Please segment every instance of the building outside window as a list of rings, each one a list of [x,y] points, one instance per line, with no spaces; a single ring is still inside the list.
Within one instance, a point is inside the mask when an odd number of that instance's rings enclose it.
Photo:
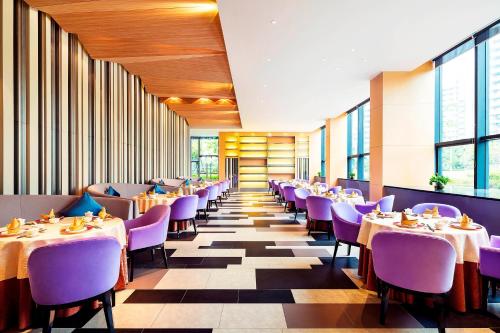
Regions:
[[[361,180],[369,180],[369,159],[370,137],[370,104],[369,100],[367,100],[348,111],[347,115],[348,131],[347,160],[348,172],[347,177],[349,178]]]
[[[201,178],[205,180],[217,180],[219,175],[218,142],[218,137],[191,137],[191,178],[196,179]]]
[[[476,34],[471,38],[445,54],[435,59],[436,69],[436,171],[450,178],[450,184],[460,187],[484,189],[500,189],[500,130],[500,24],[497,24]]]

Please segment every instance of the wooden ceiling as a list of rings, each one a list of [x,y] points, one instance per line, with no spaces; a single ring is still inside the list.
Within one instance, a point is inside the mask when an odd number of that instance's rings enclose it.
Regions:
[[[241,128],[241,124],[216,3],[210,0],[25,0],[32,6],[50,15],[68,32],[77,34],[80,40],[92,58],[119,62],[131,73],[137,75],[142,79],[147,91],[163,98],[171,109],[187,119],[190,126],[194,128]],[[177,97],[176,102],[171,104],[169,97]]]

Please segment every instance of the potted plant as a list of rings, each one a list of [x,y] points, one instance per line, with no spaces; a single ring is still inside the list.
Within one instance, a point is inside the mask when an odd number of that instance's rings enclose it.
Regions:
[[[432,175],[429,181],[429,185],[434,185],[435,189],[436,190],[440,190],[444,189],[445,185],[449,182],[449,178],[445,176],[437,174]]]
[[[317,172],[317,175],[313,177],[313,183],[318,182],[322,181],[321,180],[321,172]]]
[[[349,175],[349,179],[354,180],[356,175],[354,172],[350,172]]]

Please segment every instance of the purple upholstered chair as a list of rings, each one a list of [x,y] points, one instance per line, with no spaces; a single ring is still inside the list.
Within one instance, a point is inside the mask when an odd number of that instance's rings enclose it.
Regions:
[[[328,192],[332,192],[334,194],[338,194],[342,188],[341,186],[335,186],[331,187],[328,191]]]
[[[375,208],[376,210],[377,205],[380,205],[380,210],[383,212],[391,212],[393,208],[393,205],[395,197],[394,195],[389,195],[391,196],[386,196],[382,198],[376,202],[368,202],[365,204],[356,204],[355,207],[361,214],[366,214],[372,212]]]
[[[190,195],[182,197],[175,200],[171,206],[171,210],[170,221],[177,223],[177,238],[179,238],[179,229],[178,222],[185,221],[191,222],[193,225],[195,234],[197,234],[196,223],[195,219],[198,207],[198,200],[199,200],[197,195]]]
[[[294,186],[286,185],[285,185],[283,189],[284,199],[285,204],[284,211],[285,212],[290,204],[293,205],[293,206],[295,210],[295,197],[294,192],[295,188]]]
[[[222,198],[224,189],[224,185],[223,182],[219,182],[216,184],[217,188],[217,199],[218,199],[221,206],[222,206]]]
[[[492,292],[492,296],[496,298],[496,292],[497,282],[500,282],[500,236],[496,236],[492,235],[489,247],[480,247],[480,273],[482,277],[482,307],[486,312],[488,299],[489,284],[491,283]]]
[[[217,200],[218,192],[218,186],[216,185],[211,185],[206,188],[209,192],[208,200],[208,204],[207,209],[209,209],[211,208],[214,203],[215,205],[215,207],[218,208]]]
[[[333,220],[333,227],[336,239],[335,247],[332,262],[332,266],[335,260],[338,247],[340,243],[344,243],[348,245],[348,255],[350,255],[351,250],[351,246],[359,246],[357,240],[363,215],[350,205],[344,202],[334,203],[331,207],[331,212]]]
[[[132,283],[134,275],[134,258],[136,253],[148,250],[151,250],[152,256],[154,260],[154,250],[159,248],[162,254],[165,266],[165,268],[168,268],[167,257],[165,252],[164,243],[167,237],[168,227],[171,209],[168,205],[157,205],[154,206],[141,216],[135,219],[124,221],[127,234],[127,254],[130,260],[129,279]]]
[[[279,198],[279,202],[281,203],[284,202],[284,193],[283,191],[284,187],[288,185],[286,182],[280,182],[278,185]]]
[[[294,189],[295,204],[295,208],[296,208],[294,221],[296,221],[298,212],[305,212],[306,214],[306,220],[308,217],[306,199],[311,194],[309,190],[304,188]]]
[[[268,182],[268,192],[271,193],[273,192],[273,180],[269,179]]]
[[[197,208],[197,214],[199,218],[201,211],[202,213],[203,211],[206,222],[208,222],[208,218],[207,209],[209,194],[209,190],[205,189],[201,189],[196,192],[196,194],[199,198]]]
[[[311,232],[312,226],[313,224],[316,231],[317,222],[327,223],[328,233],[328,239],[331,240],[331,232],[333,231],[332,222],[331,205],[334,203],[331,199],[324,197],[313,195],[311,195],[306,198],[306,203],[308,214],[309,219],[311,223],[309,229],[309,236]]]
[[[273,191],[273,195],[274,197],[278,196],[279,198],[279,182],[276,180],[272,180]]]
[[[356,192],[359,196],[363,196],[362,191],[358,189],[354,188],[347,188],[344,190],[345,194],[349,195],[353,193],[354,192]]]
[[[385,317],[388,305],[388,289],[391,288],[425,296],[438,296],[440,314],[438,320],[440,332],[444,332],[444,306],[447,295],[452,286],[453,282],[456,258],[456,253],[450,242],[445,239],[422,234],[387,231],[383,231],[374,235],[372,242],[372,253],[374,270],[378,280],[381,297],[381,307],[380,320],[381,324],[385,324]]]
[[[32,297],[37,306],[43,313],[46,321],[43,328],[44,333],[51,331],[56,309],[71,307],[96,299],[102,300],[108,330],[114,333],[111,296],[112,290],[118,279],[120,267],[121,246],[114,237],[97,237],[92,238],[69,240],[57,244],[40,247],[33,250],[28,260],[28,274]]]
[[[229,184],[227,179],[221,182],[222,184],[222,197],[227,198],[229,197]]]
[[[448,217],[455,218],[461,216],[461,213],[459,209],[453,206],[445,204],[433,203],[422,203],[415,205],[412,209],[413,213],[419,214],[423,213],[426,209],[431,209],[431,211],[434,207],[438,207],[439,214],[444,217]]]

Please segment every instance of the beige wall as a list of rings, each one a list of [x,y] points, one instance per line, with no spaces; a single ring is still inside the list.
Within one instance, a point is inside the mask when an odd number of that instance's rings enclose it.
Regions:
[[[309,173],[311,182],[315,176],[321,171],[321,129],[318,129],[310,133],[309,138]]]
[[[347,117],[345,113],[335,118],[327,119],[326,126],[326,180],[329,185],[335,185],[338,178],[346,178],[347,174]]]
[[[434,74],[432,62],[428,62],[411,72],[383,72],[371,80],[370,91],[371,106],[370,161],[370,198],[374,200],[381,197],[384,185],[412,187],[418,187],[427,186],[429,178],[434,170]]]

